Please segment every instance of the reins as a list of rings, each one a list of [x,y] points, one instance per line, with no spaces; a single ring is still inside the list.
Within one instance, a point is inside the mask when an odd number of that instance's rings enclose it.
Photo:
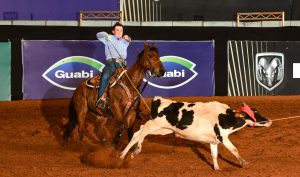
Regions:
[[[125,76],[126,76],[133,87],[138,94],[139,96],[142,100],[146,106],[149,111],[150,111],[150,109],[146,102],[141,94],[135,86],[130,78],[125,71]],[[121,65],[122,69],[124,69],[123,65],[122,67]]]

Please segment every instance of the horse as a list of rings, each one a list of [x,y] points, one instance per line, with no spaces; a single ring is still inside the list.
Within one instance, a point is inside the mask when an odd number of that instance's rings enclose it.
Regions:
[[[121,68],[123,75],[121,76],[116,73],[110,78],[112,79],[119,77],[117,82],[111,87],[108,86],[107,92],[109,109],[110,110],[96,107],[95,103],[98,95],[98,89],[87,87],[87,80],[81,82],[74,92],[69,105],[69,120],[66,126],[63,137],[66,142],[70,136],[78,123],[78,131],[80,140],[83,140],[85,120],[88,111],[97,116],[97,120],[102,120],[102,125],[99,129],[103,129],[102,132],[109,131],[107,127],[103,126],[107,120],[112,118],[117,122],[118,130],[113,140],[113,144],[117,144],[124,129],[127,128],[128,132],[128,138],[131,139],[132,135],[132,126],[137,116],[138,104],[135,99],[140,97],[140,93],[138,93],[142,84],[143,79],[149,70],[151,73],[151,77],[160,77],[164,75],[165,69],[160,59],[158,48],[153,45],[148,45],[144,42],[144,48],[138,55],[136,62],[127,70]],[[95,76],[91,79],[96,79],[99,83],[99,78],[95,78]]]

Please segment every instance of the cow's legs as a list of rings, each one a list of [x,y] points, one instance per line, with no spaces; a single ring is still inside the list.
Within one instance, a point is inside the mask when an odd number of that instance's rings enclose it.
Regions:
[[[126,155],[132,146],[139,142],[137,148],[140,148],[141,146],[141,144],[146,136],[155,132],[158,133],[156,132],[162,128],[156,124],[153,120],[150,120],[146,122],[144,126],[142,126],[140,130],[135,133],[134,134],[131,140],[121,154],[120,158],[124,159]],[[140,150],[135,150],[135,154],[136,153],[140,152]]]
[[[243,166],[249,164],[249,163],[240,156],[237,149],[231,142],[228,138],[223,137],[223,143],[226,148],[238,159],[242,167]]]
[[[131,155],[132,160],[134,157],[134,155],[136,155],[140,153],[142,148],[142,143],[144,140],[145,136],[143,137],[138,141],[138,145],[137,146]],[[169,129],[166,129],[162,128],[158,130],[151,133],[151,135],[164,135],[168,134],[173,133],[173,131]]]
[[[211,155],[213,160],[214,170],[220,170],[217,160],[218,156],[218,144],[214,144],[210,143]]]

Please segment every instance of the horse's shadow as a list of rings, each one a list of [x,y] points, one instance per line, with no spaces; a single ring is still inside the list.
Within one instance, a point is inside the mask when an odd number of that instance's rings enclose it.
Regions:
[[[68,107],[71,99],[52,99],[56,97],[56,93],[62,92],[61,88],[54,86],[46,91],[42,99],[41,106],[41,111],[43,116],[49,125],[48,131],[55,136],[56,141],[61,145],[66,145],[62,137],[65,126],[68,120]],[[100,45],[96,42],[92,43],[88,41],[76,41],[85,44],[85,49],[79,49],[79,46],[73,41],[63,41],[62,44],[65,49],[69,50],[68,56],[89,56],[93,58],[97,58],[97,53],[95,52]],[[90,114],[87,118],[88,122],[94,118]],[[95,143],[92,137],[91,142]],[[86,143],[78,142],[81,144],[85,144]],[[61,84],[64,85],[66,84]]]
[[[68,121],[68,115],[70,99],[47,99],[51,96],[48,94],[53,94],[57,88],[53,87],[47,91],[44,96],[44,99],[42,99],[40,109],[44,119],[49,123],[48,132],[54,136],[56,141],[63,147],[67,147],[70,150],[78,151],[95,149],[99,141],[94,131],[95,125],[95,117],[91,114],[87,114],[86,125],[87,123],[86,129],[87,129],[85,137],[83,140],[80,140],[77,131],[74,131],[72,138],[66,143],[63,138],[63,133],[65,129],[65,126]]]

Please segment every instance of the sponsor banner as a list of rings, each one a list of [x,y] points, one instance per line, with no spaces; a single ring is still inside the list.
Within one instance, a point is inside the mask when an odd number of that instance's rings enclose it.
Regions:
[[[300,78],[300,63],[293,63],[293,78]]]
[[[105,61],[104,48],[98,41],[58,41],[38,40],[34,41],[30,40],[22,40],[23,60],[23,99],[39,99],[62,98],[67,98],[71,97],[75,89],[83,80],[96,75],[104,66]]]
[[[157,78],[143,79],[149,81],[149,85],[146,89],[143,94],[147,97],[151,97],[157,95],[169,97],[176,96],[213,96],[214,94],[215,83],[214,74],[214,41],[199,41],[195,42],[169,41],[155,41],[155,45],[158,47],[163,64],[167,71],[166,72],[163,78]],[[142,48],[144,42],[140,41],[133,44],[133,46],[137,46],[138,48]]]
[[[300,42],[267,41],[228,41],[228,96],[245,96],[268,95],[291,95],[300,94],[299,66],[300,50],[299,52]]]
[[[0,100],[3,101],[7,101],[11,100],[11,43],[9,42],[0,42],[0,84]]]
[[[74,90],[82,81],[99,73],[104,67],[106,63],[104,52],[104,45],[97,40],[91,41],[56,41],[22,40],[23,54],[23,91],[24,99],[39,99],[62,98],[70,98]],[[155,42],[160,52],[161,60],[167,71],[163,78],[145,78],[144,81],[149,83],[143,94],[145,97],[151,97],[156,95],[167,96],[210,96],[214,95],[214,41],[195,42],[159,41],[150,41],[149,43]],[[137,60],[137,51],[143,51],[144,41],[133,41],[128,48],[128,55],[127,59],[129,68]]]

